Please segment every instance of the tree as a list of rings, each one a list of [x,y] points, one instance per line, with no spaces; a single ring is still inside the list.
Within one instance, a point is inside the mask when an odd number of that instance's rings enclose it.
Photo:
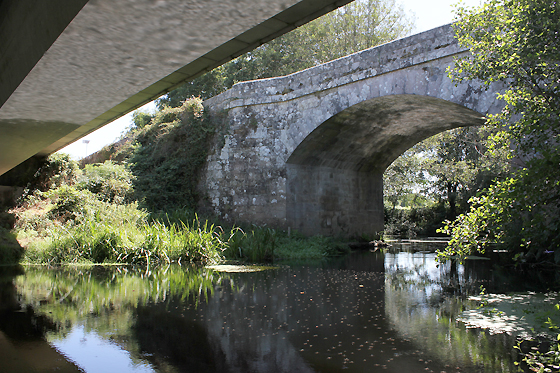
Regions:
[[[469,127],[456,129],[439,134],[422,142],[419,147],[423,152],[425,159],[423,166],[432,181],[430,193],[436,199],[446,201],[448,205],[448,219],[454,219],[458,213],[463,212],[468,208],[467,201],[477,193],[490,185],[493,179],[502,178],[508,172],[509,166],[507,158],[503,151],[488,152],[487,139],[493,128],[485,127]]]
[[[419,194],[419,190],[424,188],[426,184],[426,179],[424,173],[424,159],[418,147],[413,147],[398,158],[387,168],[383,175],[383,179],[384,188],[383,192],[385,203],[390,205],[389,215],[393,215],[397,206],[405,201],[410,194]]]
[[[477,193],[490,185],[495,178],[503,179],[509,170],[509,162],[504,152],[489,152],[487,139],[492,132],[492,128],[484,126],[459,128],[441,133],[431,137],[419,143],[407,151],[392,163],[384,173],[384,196],[386,201],[394,207],[406,199],[408,194],[413,194],[448,205],[449,217],[454,218],[456,213],[467,211],[467,201]]]
[[[510,251],[512,258],[518,262],[534,262],[553,261],[560,264],[560,229],[558,217],[560,213],[560,120],[560,61],[560,2],[548,0],[491,0],[479,9],[458,8],[459,21],[455,25],[456,34],[460,44],[469,48],[472,54],[457,61],[449,75],[457,82],[468,79],[478,79],[488,87],[491,83],[500,81],[506,83],[509,88],[498,96],[505,101],[505,108],[498,115],[489,115],[487,122],[498,130],[492,138],[491,150],[508,152],[510,158],[521,160],[522,166],[506,179],[495,183],[484,193],[473,199],[470,210],[445,226],[443,230],[451,234],[450,244],[439,256],[443,259],[456,254],[463,256],[477,250],[482,252],[491,245]]]
[[[140,110],[136,110],[133,114],[133,119],[134,127],[139,129],[143,128],[150,123],[154,116],[154,115],[145,112]]]
[[[508,159],[500,152],[489,153],[487,146],[487,137],[492,128],[485,126],[460,128],[444,132],[429,138],[417,144],[394,161],[384,174],[384,196],[386,220],[385,233],[402,236],[427,235],[434,235],[445,219],[454,219],[458,214],[468,211],[468,200],[489,185],[497,178],[502,179],[507,175],[509,168]],[[397,210],[397,205],[408,208]]]
[[[187,83],[158,100],[158,106],[161,110],[164,106],[179,107],[181,102],[194,96],[204,99],[214,96],[230,88],[237,82],[287,75],[331,60],[405,36],[412,30],[413,22],[395,0],[358,0],[321,17],[273,40]]]

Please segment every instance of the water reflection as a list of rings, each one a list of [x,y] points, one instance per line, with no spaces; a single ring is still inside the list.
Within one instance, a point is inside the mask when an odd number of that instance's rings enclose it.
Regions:
[[[447,369],[483,372],[513,372],[518,370],[512,363],[516,356],[512,347],[515,343],[515,338],[507,335],[488,335],[479,331],[465,329],[455,321],[458,315],[466,308],[475,306],[464,301],[466,295],[476,293],[482,287],[492,284],[492,273],[487,262],[466,262],[465,266],[452,263],[437,266],[434,253],[413,251],[407,252],[389,253],[385,256],[386,284],[385,296],[386,304],[385,312],[400,336],[413,339],[416,345],[435,359],[442,362]]]
[[[219,273],[207,268],[189,268],[174,266],[146,271],[120,267],[106,268],[50,270],[26,267],[25,275],[5,274],[0,291],[3,316],[25,312],[28,318],[17,321],[17,330],[26,330],[31,325],[38,333],[35,337],[65,359],[67,365],[89,372],[331,372],[339,371],[438,372],[513,372],[513,341],[506,336],[489,336],[463,327],[455,322],[456,315],[469,305],[462,301],[467,294],[477,292],[480,285],[493,286],[493,274],[488,263],[436,267],[433,254],[411,249],[407,251],[375,252],[358,252],[340,259],[311,266],[287,265],[261,272],[239,273]],[[0,351],[4,348],[1,336],[15,346],[19,337],[6,322],[0,324]]]

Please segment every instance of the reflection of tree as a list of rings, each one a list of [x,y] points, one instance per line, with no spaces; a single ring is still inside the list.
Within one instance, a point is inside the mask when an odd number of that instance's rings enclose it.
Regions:
[[[20,277],[16,282],[22,303],[32,306],[40,312],[48,314],[56,321],[73,321],[81,317],[92,314],[100,316],[109,313],[122,312],[150,302],[164,302],[170,297],[182,299],[204,297],[213,291],[213,286],[223,275],[197,267],[187,268],[176,266],[170,266],[147,270],[134,270],[123,267],[110,268],[100,267],[87,268],[69,267],[63,269],[46,271],[41,269],[27,268],[25,276]]]
[[[61,339],[76,325],[83,325],[85,332],[95,331],[100,337],[118,344],[132,354],[132,359],[140,359],[140,349],[135,339],[131,337],[131,329],[134,325],[137,310],[148,304],[168,304],[171,299],[190,300],[196,304],[199,298],[204,299],[213,292],[213,287],[224,275],[198,267],[186,268],[178,266],[170,266],[146,270],[136,270],[123,267],[94,267],[90,268],[70,267],[54,270],[46,270],[39,268],[27,268],[25,276],[18,277],[15,282],[22,306],[34,310],[38,317],[50,321],[58,331],[49,333],[49,340]]]
[[[234,274],[231,279],[239,285],[239,291],[233,292],[229,286],[217,292],[200,309],[211,340],[223,354],[231,371],[240,372],[290,372],[337,371],[343,368],[350,372],[363,372],[381,370],[384,365],[390,372],[403,367],[412,372],[424,370],[428,365],[418,360],[420,352],[413,350],[410,342],[398,338],[395,332],[391,330],[384,316],[384,279],[383,272],[323,268],[294,267],[256,274]],[[361,254],[347,260],[348,265],[356,264],[360,268],[379,268],[379,260],[367,261]],[[441,368],[435,362],[428,366],[435,370]]]
[[[481,282],[480,273],[476,273],[475,267],[452,266],[448,264],[436,267],[434,260],[435,254],[401,252],[397,254],[386,254],[385,301],[385,312],[401,335],[411,339],[439,360],[454,366],[492,372],[514,372],[518,370],[508,358],[512,353],[515,339],[506,335],[486,335],[481,331],[469,330],[456,324],[455,319],[467,306],[462,298],[473,292]]]
[[[39,340],[43,337],[46,330],[54,330],[55,326],[51,320],[43,315],[36,315],[31,307],[21,306],[18,300],[16,287],[14,283],[13,278],[24,273],[19,267],[6,267],[0,269],[0,330],[13,340]]]
[[[10,267],[0,267],[0,312],[14,310],[19,308],[19,304],[17,300],[17,294],[15,286],[13,282],[13,278],[19,275],[23,274],[23,270],[19,267],[8,266]]]
[[[57,371],[69,373],[81,372],[77,366],[68,361],[45,341],[45,331],[55,331],[57,327],[50,318],[45,315],[35,313],[32,307],[23,306],[19,304],[17,289],[14,283],[14,278],[23,274],[23,270],[18,267],[0,267],[0,372],[16,372]]]

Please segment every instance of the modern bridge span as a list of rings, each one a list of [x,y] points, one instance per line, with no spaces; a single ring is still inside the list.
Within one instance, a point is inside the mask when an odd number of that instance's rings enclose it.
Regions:
[[[288,76],[240,83],[223,93],[204,102],[208,110],[227,111],[226,136],[217,140],[209,157],[200,188],[208,197],[207,203],[214,212],[233,221],[295,229],[307,235],[316,234],[350,236],[374,233],[383,230],[383,172],[400,155],[419,141],[448,129],[484,124],[484,114],[498,112],[503,106],[495,97],[502,87],[495,85],[486,90],[473,81],[456,85],[449,79],[446,71],[456,57],[469,53],[458,46],[451,25],[447,25],[347,56]]]
[[[351,1],[346,0],[94,0],[0,0],[0,175],[33,156],[46,156],[184,83],[274,38]]]

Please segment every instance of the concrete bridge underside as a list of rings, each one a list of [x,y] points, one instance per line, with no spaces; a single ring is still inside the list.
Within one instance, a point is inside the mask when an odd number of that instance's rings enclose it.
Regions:
[[[311,20],[351,1],[347,0],[120,0],[52,0],[46,1],[24,0],[0,0],[0,175],[32,156],[44,156],[61,148],[184,83]]]
[[[446,71],[456,57],[468,54],[456,44],[452,27],[448,25],[358,53],[285,77],[241,83],[204,103],[209,110],[227,110],[227,135],[217,141],[208,162],[201,189],[209,195],[207,203],[217,214],[234,221],[296,229],[307,235],[316,234],[350,236],[374,233],[383,230],[383,172],[398,156],[418,142],[445,130],[483,124],[485,114],[498,112],[502,107],[495,94],[502,88],[494,85],[486,91],[473,81],[455,85],[448,77]]]

